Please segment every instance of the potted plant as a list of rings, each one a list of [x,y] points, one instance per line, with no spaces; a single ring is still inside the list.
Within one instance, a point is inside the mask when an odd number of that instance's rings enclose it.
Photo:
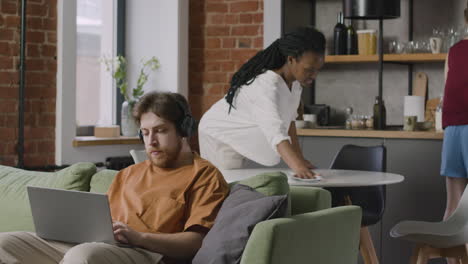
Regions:
[[[125,57],[119,55],[113,59],[105,59],[103,60],[106,66],[106,70],[112,73],[112,75],[120,92],[125,99],[122,105],[121,114],[121,130],[123,136],[137,136],[138,128],[132,114],[132,110],[135,104],[144,93],[143,87],[148,80],[149,74],[150,71],[154,71],[160,67],[158,59],[154,56],[147,60],[142,60],[142,66],[139,72],[136,86],[130,91],[128,90],[127,69],[127,61]]]

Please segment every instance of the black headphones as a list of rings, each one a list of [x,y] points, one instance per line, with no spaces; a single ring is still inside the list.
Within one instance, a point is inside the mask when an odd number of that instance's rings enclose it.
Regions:
[[[178,99],[177,96],[173,96],[173,97],[179,106],[183,113],[183,118],[175,125],[178,125],[178,130],[181,134],[182,137],[185,137],[190,138],[196,128],[196,121],[193,117],[189,108],[187,104]]]
[[[177,129],[183,138],[184,137],[190,138],[196,128],[196,121],[193,117],[189,108],[187,104],[179,99],[173,94],[171,94],[173,99],[174,99],[179,107],[182,111],[183,117],[176,123]],[[139,138],[143,143],[143,135],[141,129],[139,129],[138,134]]]

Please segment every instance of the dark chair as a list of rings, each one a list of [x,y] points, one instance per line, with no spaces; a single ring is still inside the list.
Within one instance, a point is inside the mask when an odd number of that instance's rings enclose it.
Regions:
[[[327,188],[332,194],[332,205],[337,206],[349,203],[349,199],[352,204],[362,207],[361,237],[360,248],[361,254],[365,263],[378,263],[375,251],[367,226],[373,225],[379,222],[383,215],[385,207],[386,186],[372,186],[368,187],[351,187]],[[336,155],[331,165],[330,169],[343,169],[350,170],[373,171],[386,172],[386,149],[384,145],[367,147],[352,145],[345,145]]]

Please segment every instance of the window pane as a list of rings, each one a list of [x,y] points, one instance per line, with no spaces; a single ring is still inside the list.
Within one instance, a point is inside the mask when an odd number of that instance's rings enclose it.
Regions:
[[[102,60],[105,57],[109,58],[114,56],[114,31],[114,1],[104,0],[77,0],[77,16],[76,20],[77,26],[76,94],[76,117],[77,126],[102,125],[109,125],[114,123],[113,117],[113,113],[115,97],[111,75],[106,70]]]

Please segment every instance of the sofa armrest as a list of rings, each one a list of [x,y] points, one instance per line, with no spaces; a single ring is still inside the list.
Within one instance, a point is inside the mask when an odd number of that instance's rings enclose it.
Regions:
[[[360,225],[361,225],[361,209],[357,206],[342,206],[298,215],[288,218],[281,218],[265,221],[257,224],[252,232],[242,256],[241,264],[245,264],[316,263],[336,264],[349,263],[356,263],[358,254]]]
[[[331,207],[331,196],[330,192],[322,188],[310,187],[290,186],[290,194],[292,206],[291,210],[291,214],[294,215],[326,209]]]

